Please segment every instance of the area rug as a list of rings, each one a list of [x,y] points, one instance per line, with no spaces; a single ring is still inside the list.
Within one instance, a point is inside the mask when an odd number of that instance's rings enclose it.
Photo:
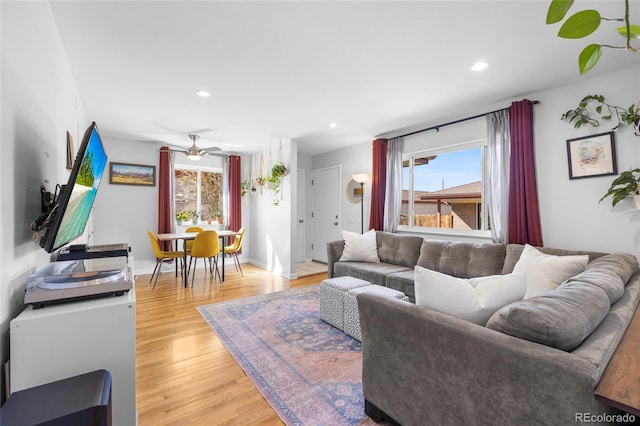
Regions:
[[[376,424],[364,414],[361,375],[361,343],[319,319],[318,312],[318,297],[319,285],[306,287],[198,307],[200,313],[212,328],[267,401],[286,425],[339,425]]]

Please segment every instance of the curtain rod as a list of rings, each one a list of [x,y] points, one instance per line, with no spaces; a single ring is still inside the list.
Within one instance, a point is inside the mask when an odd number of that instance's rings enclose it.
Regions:
[[[428,131],[433,130],[439,131],[440,128],[459,123],[483,117],[490,114],[497,112],[503,111],[509,109],[509,107],[500,109],[460,119],[441,124],[418,130],[405,134],[388,138],[387,139],[402,138],[424,132]],[[536,100],[530,102],[534,105],[538,104],[541,102]]]

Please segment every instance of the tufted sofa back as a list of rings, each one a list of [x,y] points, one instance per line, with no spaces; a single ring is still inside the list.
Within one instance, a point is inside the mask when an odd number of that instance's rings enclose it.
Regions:
[[[481,243],[475,243],[456,241],[423,240],[417,265],[459,278],[468,278],[502,274],[506,251],[505,244]]]

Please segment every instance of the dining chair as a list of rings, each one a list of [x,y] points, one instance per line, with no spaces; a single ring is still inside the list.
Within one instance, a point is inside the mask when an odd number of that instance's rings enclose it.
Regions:
[[[244,236],[246,229],[245,227],[241,227],[238,231],[238,235],[235,238],[232,244],[224,247],[224,254],[228,254],[232,256],[236,270],[236,271],[240,271],[243,277],[243,272],[238,258],[238,254],[241,249]]]
[[[187,233],[196,232],[202,232],[203,228],[199,226],[191,226],[185,229],[186,234]],[[191,250],[193,244],[193,240],[186,240],[184,243],[186,248],[187,254],[189,254]]]
[[[205,268],[208,259],[209,265],[209,271],[214,279],[215,282],[215,273],[222,283],[222,279],[218,268],[217,257],[221,251],[219,237],[216,231],[210,230],[204,230],[197,235],[193,241],[192,249],[190,254],[189,267],[188,271],[191,271],[191,262],[195,259],[192,275],[192,288],[195,277],[195,273],[197,265],[197,260],[202,257],[205,261]]]
[[[184,253],[179,251],[166,251],[161,249],[158,239],[156,234],[150,230],[148,230],[148,234],[151,244],[153,252],[156,258],[156,265],[153,272],[149,282],[153,280],[155,274],[155,280],[153,283],[153,290],[157,282],[158,277],[161,271],[161,265],[166,261],[175,260],[176,268],[176,278],[178,275],[178,260],[183,259]]]

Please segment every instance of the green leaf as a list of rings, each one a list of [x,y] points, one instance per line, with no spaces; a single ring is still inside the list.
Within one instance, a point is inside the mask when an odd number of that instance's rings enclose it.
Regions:
[[[595,31],[599,26],[601,22],[601,17],[599,12],[595,10],[585,10],[576,13],[567,19],[558,32],[558,36],[564,38],[574,39],[586,37]]]
[[[635,39],[640,39],[640,25],[630,25],[630,38]],[[622,26],[617,28],[617,32],[626,39],[627,37],[627,30],[626,26]]]
[[[602,105],[598,105],[600,106],[597,106],[595,110],[596,110],[596,112],[600,114],[602,111]]]
[[[599,60],[602,54],[602,49],[600,45],[596,44],[591,44],[582,51],[579,56],[579,69],[581,75],[585,74],[595,66]]]
[[[573,4],[575,0],[553,0],[550,5],[547,13],[546,24],[553,24],[558,22],[562,20],[566,15],[568,11]]]

